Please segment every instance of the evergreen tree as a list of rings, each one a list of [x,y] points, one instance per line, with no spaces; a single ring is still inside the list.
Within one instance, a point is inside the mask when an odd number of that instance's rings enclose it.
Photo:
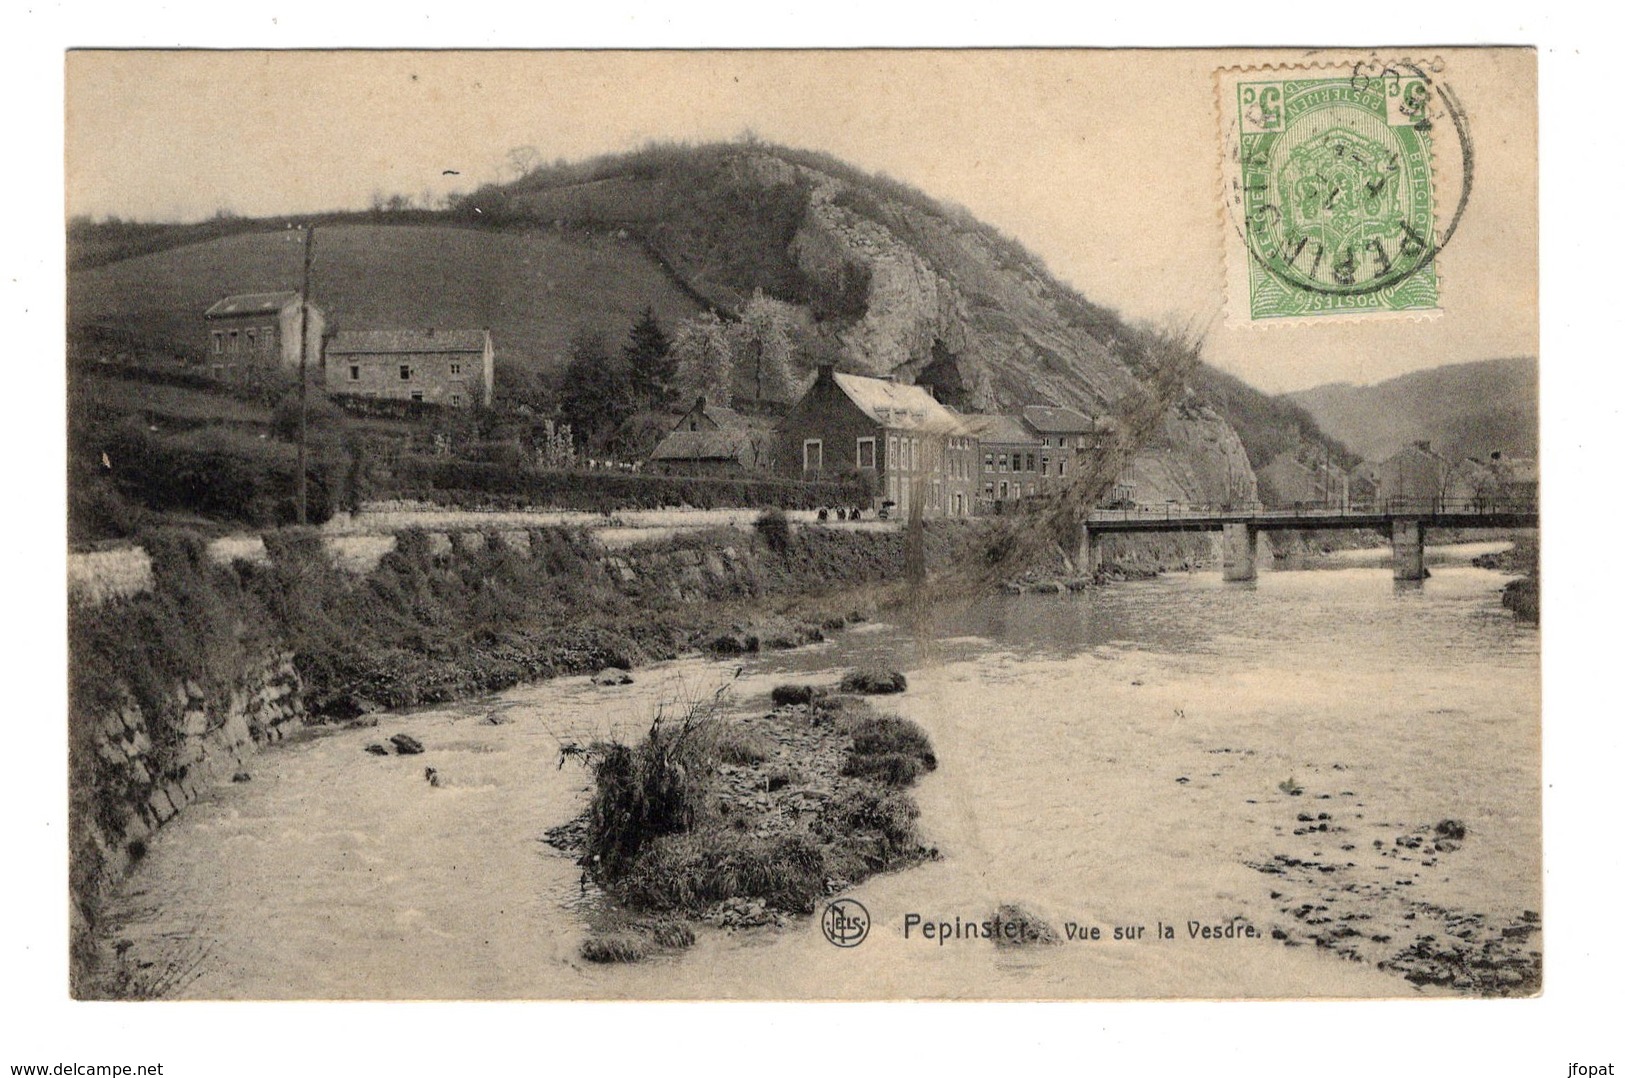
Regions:
[[[672,353],[671,341],[651,308],[647,307],[633,326],[623,352],[633,394],[639,404],[645,407],[658,408],[670,402],[676,373],[677,359]]]
[[[589,442],[601,442],[638,409],[632,395],[629,372],[622,356],[611,354],[601,333],[584,330],[576,334],[571,343],[569,359],[563,375],[560,390],[561,409],[578,437]]]

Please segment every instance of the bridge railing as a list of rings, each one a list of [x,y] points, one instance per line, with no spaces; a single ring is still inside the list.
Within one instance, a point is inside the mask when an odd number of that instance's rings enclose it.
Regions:
[[[1228,521],[1241,522],[1289,519],[1340,519],[1374,517],[1483,516],[1532,516],[1538,513],[1538,503],[1532,500],[1489,497],[1476,497],[1464,499],[1427,498],[1400,498],[1357,500],[1346,505],[1302,502],[1287,506],[1267,506],[1257,502],[1206,504],[1169,502],[1163,504],[1092,510],[1088,520],[1101,523]]]

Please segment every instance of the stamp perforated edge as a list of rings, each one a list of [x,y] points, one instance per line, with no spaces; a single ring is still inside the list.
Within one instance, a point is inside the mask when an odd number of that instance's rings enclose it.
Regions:
[[[1402,311],[1373,309],[1257,319],[1251,313],[1248,276],[1252,256],[1239,230],[1231,196],[1233,151],[1240,143],[1226,110],[1228,82],[1254,74],[1346,73],[1355,78],[1366,65],[1380,73],[1394,68],[1420,69],[1431,76],[1442,76],[1446,69],[1444,58],[1436,52],[1420,56],[1387,54],[1371,51],[1360,53],[1343,53],[1332,58],[1306,58],[1301,60],[1231,64],[1215,68],[1211,79],[1216,141],[1216,219],[1222,251],[1221,258],[1223,325],[1227,328],[1263,330],[1323,325],[1386,323],[1427,323],[1443,317],[1447,311],[1447,277],[1444,266],[1445,242],[1438,245],[1431,261],[1435,269],[1435,305],[1429,308]],[[1427,142],[1430,179],[1438,185],[1438,141],[1431,139]],[[1437,235],[1441,216],[1435,185],[1434,226]],[[1463,209],[1468,192],[1465,185],[1459,201]]]

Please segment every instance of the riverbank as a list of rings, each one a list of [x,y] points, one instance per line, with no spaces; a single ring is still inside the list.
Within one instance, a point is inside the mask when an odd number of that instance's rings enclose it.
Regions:
[[[630,668],[694,651],[733,655],[800,646],[870,614],[903,571],[904,543],[897,533],[805,529],[699,532],[611,553],[574,529],[458,533],[442,546],[424,532],[405,530],[372,570],[360,576],[337,566],[314,531],[267,532],[264,560],[215,564],[198,535],[154,532],[143,542],[153,565],[148,589],[103,601],[70,603],[70,887],[74,911],[72,953],[78,971],[107,893],[150,846],[152,835],[216,782],[246,775],[243,758],[308,721],[352,720],[372,712],[455,700],[553,676]],[[258,672],[274,660],[281,681],[271,690]],[[267,718],[253,710],[274,692],[279,713]]]
[[[1502,605],[1509,609],[1522,621],[1538,624],[1540,611],[1540,564],[1539,533],[1519,533],[1510,549],[1474,559],[1473,564],[1478,567],[1519,575],[1502,589]]]
[[[1242,588],[1204,572],[1068,595],[987,596],[916,630],[906,619],[870,621],[805,648],[647,665],[626,685],[577,675],[521,686],[493,697],[376,715],[375,728],[311,728],[251,761],[252,782],[219,786],[167,826],[109,908],[103,940],[138,975],[160,977],[168,998],[1089,998],[1482,995],[1492,990],[1463,939],[1517,939],[1523,960],[1535,963],[1543,929],[1523,911],[1541,911],[1537,638],[1499,609],[1496,578],[1452,555],[1421,588],[1396,588],[1385,564],[1266,574]],[[730,716],[753,727],[778,710],[771,691],[787,683],[834,687],[844,671],[882,665],[907,673],[907,691],[875,702],[922,727],[939,762],[907,791],[919,806],[918,837],[942,855],[843,890],[873,915],[869,937],[855,950],[830,946],[816,921],[789,915],[783,928],[744,925],[765,915],[747,902],[691,922],[694,941],[685,952],[629,964],[586,961],[582,947],[624,918],[571,855],[543,843],[546,830],[579,815],[594,795],[593,775],[558,758],[561,743],[638,742],[661,704],[731,689]],[[1059,945],[1006,949],[986,939],[924,940],[904,933],[906,915],[980,923],[1005,905],[1021,906],[1061,935]],[[1480,986],[1405,978],[1421,948],[1442,955],[1430,978],[1460,952]],[[1189,939],[1189,922],[1253,925],[1262,938]],[[769,793],[731,769],[718,792],[748,801]],[[404,733],[425,752],[375,757],[364,750]],[[1459,849],[1441,852],[1429,837],[1447,819],[1462,824]],[[1528,993],[1539,968],[1507,966],[1504,989]],[[1306,863],[1281,876],[1255,870],[1280,855]],[[1067,926],[1103,929],[1099,941],[1066,936]],[[1177,940],[1156,941],[1156,923],[1176,926]],[[1111,938],[1141,925],[1146,939]]]
[[[581,531],[565,527],[429,533],[406,527],[365,573],[340,562],[316,530],[266,532],[254,557],[219,565],[198,535],[156,532],[145,541],[152,569],[142,590],[70,605],[70,758],[73,797],[71,851],[75,967],[79,968],[104,895],[147,850],[153,834],[220,780],[251,781],[246,757],[308,721],[366,723],[372,713],[448,702],[557,676],[619,672],[693,653],[740,656],[804,646],[904,600],[908,539],[900,529],[863,530],[805,525],[697,530],[609,551]],[[981,533],[975,522],[926,525],[921,542],[928,571],[962,558]],[[1142,550],[1127,542],[1122,553],[1156,565],[1184,557],[1184,551]],[[271,660],[283,681],[268,691],[257,673]],[[265,719],[244,709],[269,702],[281,710]],[[1103,578],[1125,579],[1132,571],[1111,567]]]

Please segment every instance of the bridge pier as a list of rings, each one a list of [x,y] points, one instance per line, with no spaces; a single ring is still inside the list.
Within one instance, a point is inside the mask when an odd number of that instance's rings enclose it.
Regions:
[[[1424,556],[1424,527],[1418,519],[1394,519],[1391,528],[1394,579],[1404,581],[1419,581],[1425,579]]]
[[[1080,542],[1076,561],[1082,574],[1091,576],[1101,567],[1103,555],[1099,537],[1086,526],[1081,529]]]
[[[1228,581],[1255,581],[1257,574],[1258,530],[1245,523],[1225,523],[1222,527],[1222,552],[1223,580]]]

